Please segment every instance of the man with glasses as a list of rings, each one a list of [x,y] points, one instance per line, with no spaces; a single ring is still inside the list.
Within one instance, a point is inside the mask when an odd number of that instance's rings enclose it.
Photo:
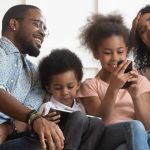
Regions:
[[[44,92],[42,91],[38,81],[37,72],[35,67],[26,57],[27,54],[31,56],[36,57],[39,55],[41,46],[47,33],[46,25],[45,24],[45,20],[40,9],[34,6],[30,5],[17,5],[10,8],[6,13],[3,18],[2,23],[2,37],[0,40],[0,112],[0,144],[0,150],[39,150],[43,148],[50,150],[54,150],[54,143],[58,150],[63,149],[64,143],[64,138],[62,133],[58,126],[52,122],[48,121],[41,116],[36,111],[42,103],[44,96]],[[25,132],[22,136],[18,135],[18,131],[25,131],[30,129],[34,130],[35,134],[29,134],[32,132]],[[25,125],[20,122],[14,120],[19,120],[26,123]]]

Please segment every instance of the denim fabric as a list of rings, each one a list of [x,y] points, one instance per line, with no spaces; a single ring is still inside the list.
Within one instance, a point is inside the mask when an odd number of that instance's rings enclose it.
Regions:
[[[117,148],[117,146],[119,150],[149,150],[148,141],[148,135],[143,125],[140,121],[134,120],[133,121],[120,123],[107,126],[106,131],[105,130],[104,136],[101,143],[100,149],[103,150],[113,150]],[[126,143],[126,146],[121,144]],[[118,147],[119,145],[123,145],[119,147]]]
[[[1,144],[0,145],[0,150],[46,150],[44,149],[42,149],[40,143],[38,136],[33,132],[26,132],[26,133],[22,135],[22,134],[17,136],[16,138],[9,138],[5,143]],[[56,146],[54,144],[54,149],[52,150],[56,150]],[[48,150],[48,148],[46,149],[47,150]]]
[[[145,129],[143,124],[139,121],[133,120],[135,121],[131,121],[130,124],[132,135],[132,142],[133,150],[149,150],[148,139],[148,135]]]
[[[8,140],[3,144],[0,145],[0,150],[42,150],[41,145],[40,147],[40,143],[37,136],[35,135],[31,135],[33,136],[24,136],[19,138]]]
[[[127,150],[127,147],[125,143],[120,145],[114,150]]]
[[[40,87],[40,86],[37,75],[37,68],[27,59],[25,55],[20,54],[19,50],[15,47],[11,41],[4,37],[3,36],[0,40],[0,88],[3,89],[8,92],[24,105],[32,109],[38,109],[42,102],[44,93],[43,92]],[[0,123],[1,123],[5,122],[8,117],[9,116],[7,116],[0,112]]]

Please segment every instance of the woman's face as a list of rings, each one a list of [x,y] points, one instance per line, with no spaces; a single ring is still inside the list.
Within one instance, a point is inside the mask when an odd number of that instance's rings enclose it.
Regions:
[[[150,47],[150,13],[145,13],[143,16],[142,14],[139,20],[137,30],[139,34],[139,35],[141,38],[141,39],[149,49]]]
[[[115,67],[116,67],[119,60],[126,60],[127,48],[124,40],[122,36],[114,35],[113,35],[109,37],[104,39],[99,43],[98,52],[96,58],[100,60],[103,71],[104,70],[109,73],[113,71]]]

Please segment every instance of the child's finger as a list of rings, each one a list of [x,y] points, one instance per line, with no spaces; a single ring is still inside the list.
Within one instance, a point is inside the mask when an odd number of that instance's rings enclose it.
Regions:
[[[59,118],[58,120],[55,120],[54,123],[58,124],[60,122]]]
[[[58,115],[58,113],[54,111],[50,111],[47,115],[48,117],[52,117]]]
[[[60,119],[60,114],[59,114],[55,112],[51,113],[49,113],[49,114],[45,116],[47,120],[54,122],[58,120],[61,120]],[[60,121],[58,121],[58,122],[59,122]]]

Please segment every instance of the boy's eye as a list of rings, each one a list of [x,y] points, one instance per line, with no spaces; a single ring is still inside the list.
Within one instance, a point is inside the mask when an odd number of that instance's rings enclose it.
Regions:
[[[111,52],[109,51],[105,51],[104,54],[111,54]]]
[[[103,54],[112,54],[110,52],[106,52]]]
[[[74,88],[74,86],[68,86],[68,89],[70,89]]]
[[[54,87],[55,90],[61,90],[63,88],[59,87]]]

